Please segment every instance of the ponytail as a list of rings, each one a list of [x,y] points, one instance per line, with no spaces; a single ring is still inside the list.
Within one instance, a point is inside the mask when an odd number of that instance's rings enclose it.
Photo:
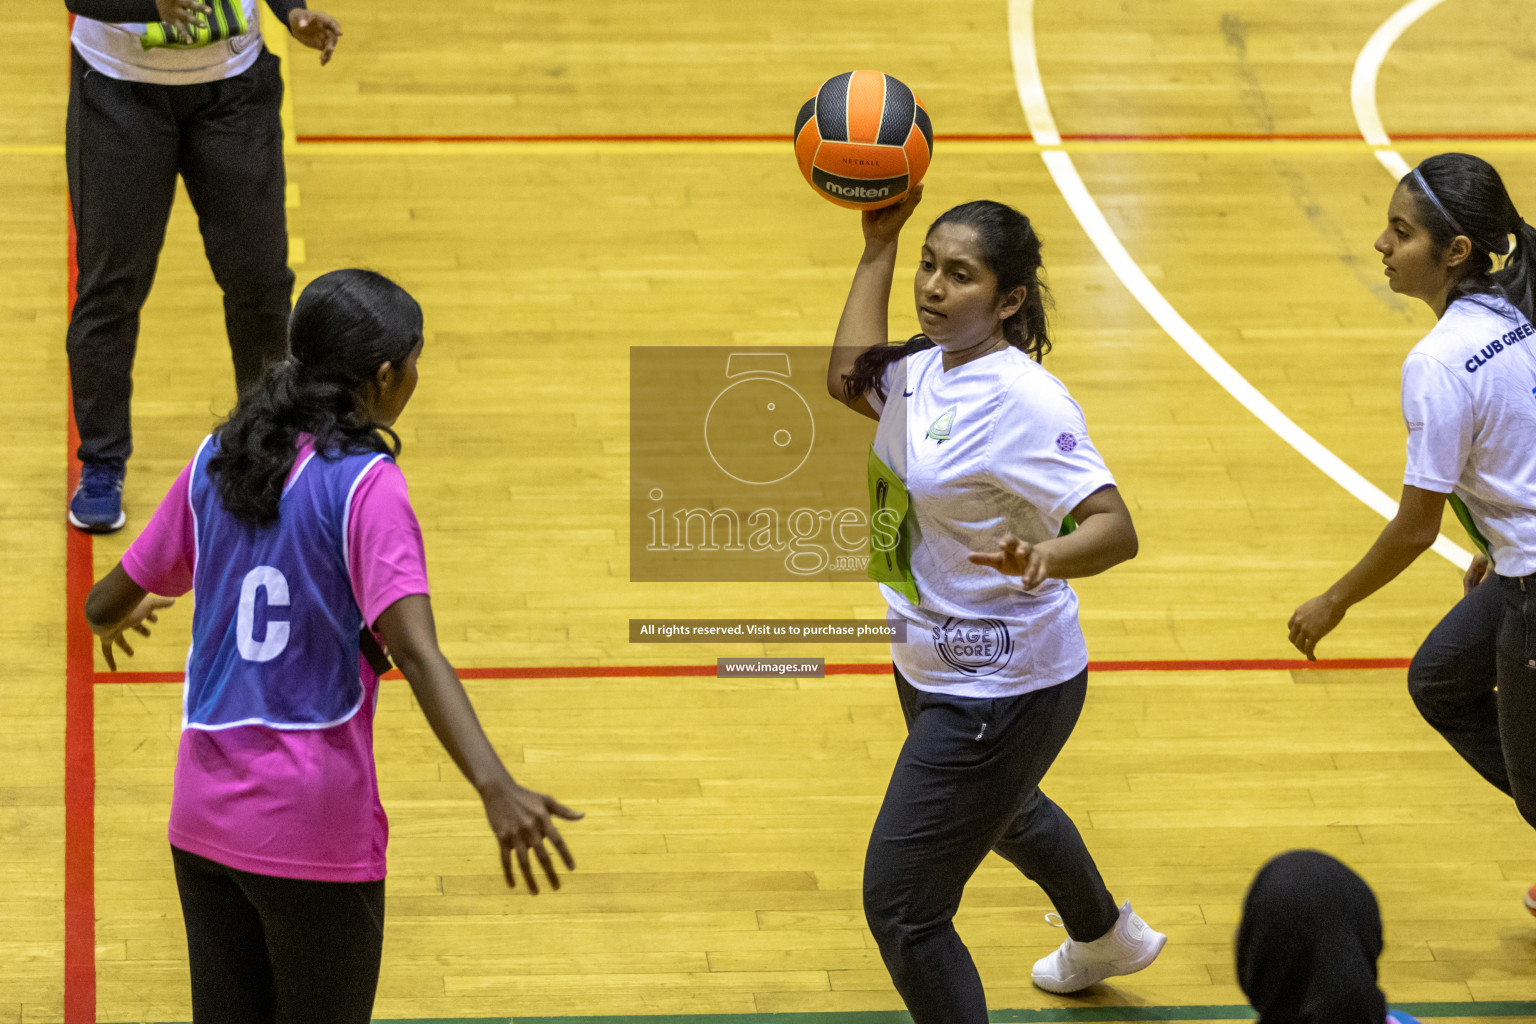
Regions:
[[[1047,315],[1048,290],[1040,276],[1043,269],[1042,244],[1029,219],[1009,206],[986,199],[958,205],[942,214],[930,225],[929,234],[942,224],[955,223],[975,229],[981,261],[995,275],[997,295],[1004,295],[1023,285],[1027,290],[1022,306],[1000,324],[1007,342],[1039,363],[1051,349]],[[921,333],[901,344],[877,345],[860,354],[851,373],[844,377],[844,390],[850,402],[867,393],[872,387],[879,390],[886,366],[912,353],[935,346],[933,341]]]
[[[1514,233],[1515,241],[1504,267],[1491,275],[1511,303],[1523,313],[1529,322],[1536,323],[1536,229],[1520,218]]]
[[[1463,272],[1449,292],[1448,301],[1493,294],[1504,297],[1530,321],[1536,323],[1536,232],[1519,215],[1498,172],[1482,158],[1462,153],[1445,153],[1428,158],[1399,181],[1415,198],[1418,216],[1440,254],[1459,236],[1467,237],[1472,247]],[[1493,270],[1493,256],[1507,254],[1509,258],[1500,270]]]
[[[388,362],[399,368],[422,339],[421,307],[400,286],[369,270],[340,270],[323,275],[306,287],[295,306],[289,329],[291,356],[269,368],[258,383],[244,392],[227,420],[215,429],[220,448],[207,465],[225,510],[241,522],[260,527],[277,522],[283,489],[296,458],[299,435],[310,435],[317,453],[326,458],[373,451],[397,456],[402,445],[392,430],[369,420],[363,400],[379,367]]]
[[[849,402],[854,402],[872,388],[876,389],[882,402],[888,397],[882,387],[885,368],[915,352],[934,347],[935,343],[924,334],[917,334],[900,344],[875,345],[861,353],[857,358],[851,372],[843,378],[845,394]]]
[[[1046,305],[1049,290],[1037,275],[1029,284],[1025,298],[1019,310],[1003,321],[1003,328],[1009,343],[1023,351],[1038,363],[1052,347],[1048,334],[1048,323]]]

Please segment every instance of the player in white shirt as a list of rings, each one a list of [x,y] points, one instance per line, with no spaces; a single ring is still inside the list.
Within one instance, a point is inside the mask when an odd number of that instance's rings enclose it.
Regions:
[[[891,618],[906,623],[908,643],[892,646],[897,690],[909,729],[871,837],[864,872],[864,911],[888,969],[916,1024],[983,1024],[988,1019],[980,977],[952,922],[968,878],[994,848],[1046,891],[1070,937],[1032,969],[1037,986],[1068,993],[1149,966],[1166,942],[1126,905],[1117,907],[1071,819],[1038,789],[1040,781],[1067,740],[1084,703],[1088,658],[1068,578],[1097,574],[1136,554],[1137,540],[1128,510],[1087,434],[1081,409],[1038,361],[1048,349],[1039,240],[1023,214],[986,200],[954,207],[929,227],[915,278],[915,300],[923,333],[902,345],[888,345],[887,310],[900,230],[921,197],[920,187],[898,205],[862,215],[866,243],[835,338],[828,371],[829,392],[852,409],[879,421],[869,461],[873,521],[871,575],[880,580]],[[1069,514],[1077,530],[1058,537]]]
[[[1409,668],[1410,692],[1424,716],[1483,777],[1513,798],[1523,818],[1536,827],[1536,330],[1536,233],[1518,214],[1495,168],[1475,156],[1452,153],[1431,157],[1399,182],[1390,203],[1388,226],[1376,242],[1392,290],[1423,300],[1435,313],[1439,322],[1408,354],[1402,369],[1402,410],[1408,433],[1405,482],[1398,512],[1360,562],[1326,592],[1300,606],[1290,620],[1291,641],[1311,659],[1321,638],[1338,625],[1348,608],[1392,580],[1435,541],[1448,499],[1480,550],[1464,578],[1464,597],[1428,636]],[[1494,270],[1494,254],[1509,255],[1502,269]],[[1525,899],[1536,910],[1536,886]]]

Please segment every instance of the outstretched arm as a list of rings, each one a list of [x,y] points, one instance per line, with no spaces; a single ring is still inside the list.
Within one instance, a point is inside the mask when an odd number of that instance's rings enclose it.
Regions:
[[[1316,660],[1315,649],[1319,641],[1340,623],[1347,610],[1393,580],[1434,543],[1439,531],[1446,494],[1405,485],[1396,515],[1386,526],[1363,558],[1328,590],[1298,607],[1289,620],[1290,640],[1309,660]]]
[[[566,807],[551,797],[524,788],[513,781],[485,734],[456,673],[439,648],[429,597],[421,593],[400,598],[380,615],[376,623],[396,664],[400,667],[436,736],[481,797],[489,820],[500,845],[505,877],[509,886],[515,885],[510,858],[514,852],[531,893],[537,894],[538,886],[528,858],[531,851],[538,859],[554,888],[561,884],[543,842],[547,839],[559,853],[568,869],[576,865],[551,817],[579,820],[583,815]]]

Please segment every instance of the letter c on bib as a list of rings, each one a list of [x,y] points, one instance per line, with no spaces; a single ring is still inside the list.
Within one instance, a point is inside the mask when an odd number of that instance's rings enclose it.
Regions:
[[[242,582],[237,615],[236,640],[241,657],[248,661],[260,663],[274,659],[285,649],[290,635],[289,621],[268,619],[265,624],[264,637],[260,642],[255,639],[255,614],[256,594],[259,589],[266,589],[268,608],[289,606],[289,589],[286,579],[281,572],[270,566],[258,566],[247,574]]]

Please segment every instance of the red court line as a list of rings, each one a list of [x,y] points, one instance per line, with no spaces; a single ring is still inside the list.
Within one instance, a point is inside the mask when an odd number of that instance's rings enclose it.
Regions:
[[[426,143],[554,142],[567,143],[589,142],[791,142],[791,137],[785,134],[630,134],[490,135],[467,134],[459,135],[384,135],[324,134],[312,135],[300,134],[295,137],[297,142],[368,143],[373,142]]]
[[[1144,134],[1100,133],[1062,134],[1063,142],[1084,141],[1122,142],[1279,141],[1336,141],[1365,143],[1358,131],[1346,132],[1251,133],[1162,133]],[[1405,132],[1392,134],[1393,143],[1417,141],[1518,141],[1536,139],[1536,132],[1508,132],[1486,133],[1451,132]],[[1015,136],[954,136],[955,139],[988,140],[1012,140]]]
[[[94,642],[83,616],[83,605],[93,578],[93,548],[90,536],[65,525],[65,623],[66,627],[64,809],[65,868],[64,873],[64,970],[63,1017],[65,1024],[91,1024],[96,1021],[97,982],[95,964],[94,841]],[[66,382],[66,495],[73,494],[81,472],[75,456],[79,440],[72,409],[72,392]],[[72,314],[77,292],[76,235],[72,210],[66,197],[67,250],[66,255],[66,315]],[[74,14],[68,15],[68,27],[72,33]]]
[[[582,134],[504,135],[482,134],[439,135],[421,134],[298,134],[295,140],[302,143],[581,143],[777,142],[787,144],[793,140],[789,134],[655,134]],[[1339,141],[1365,143],[1357,132],[1243,133],[1063,133],[1060,138],[1065,142]],[[1504,132],[1482,133],[1452,132],[1394,133],[1394,142],[1433,141],[1523,141],[1536,139],[1536,132]],[[985,142],[1034,141],[1030,133],[956,133],[935,135],[935,142]]]
[[[65,578],[66,696],[64,795],[65,876],[64,881],[64,1021],[68,1024],[87,1024],[96,1020],[94,868],[94,686],[95,677],[93,638],[81,612],[94,575],[91,536],[66,526]],[[79,467],[74,454],[79,442],[68,389],[66,393],[66,495],[72,494],[79,478]],[[76,292],[77,271],[73,217],[65,206],[68,218],[67,309],[72,310]]]
[[[91,537],[65,526],[65,621],[66,625],[64,811],[65,868],[64,875],[64,978],[63,1008],[65,1024],[89,1024],[96,1020],[94,864],[94,667],[92,637],[82,615],[74,614],[82,608],[93,577]],[[66,494],[72,494],[80,476],[75,454],[79,441],[72,410],[72,393],[66,385]],[[77,286],[76,238],[72,210],[66,198],[67,243],[66,262],[66,314],[72,313]],[[67,16],[71,33],[75,16]]]
[[[1340,658],[1311,661],[1299,659],[1131,660],[1090,661],[1089,670],[1094,672],[1159,671],[1293,671],[1387,669],[1406,669],[1411,661],[1407,658]],[[456,669],[461,679],[507,680],[524,679],[716,677],[717,667],[709,664],[675,664],[666,665],[468,667]],[[178,671],[94,672],[93,681],[99,685],[120,684],[182,683],[184,675]],[[826,675],[874,675],[888,673],[892,667],[889,662],[833,663],[824,665]],[[402,679],[398,670],[392,670],[384,678]]]

